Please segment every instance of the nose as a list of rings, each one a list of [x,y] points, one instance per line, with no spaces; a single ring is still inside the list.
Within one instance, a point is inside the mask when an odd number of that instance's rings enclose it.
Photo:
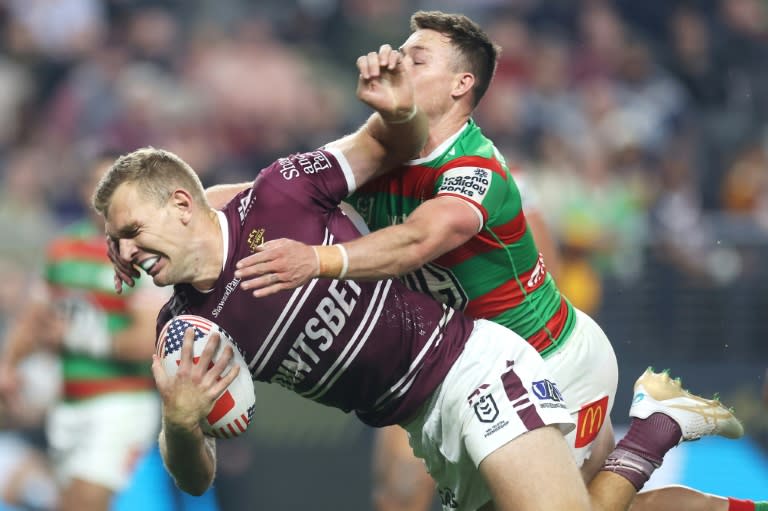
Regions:
[[[120,239],[118,242],[119,253],[120,259],[127,263],[131,263],[138,251],[138,248],[132,239]]]

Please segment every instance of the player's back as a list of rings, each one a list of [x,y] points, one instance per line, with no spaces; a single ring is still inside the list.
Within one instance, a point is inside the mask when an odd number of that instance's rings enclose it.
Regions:
[[[178,313],[191,313],[207,317],[219,324],[230,334],[241,349],[255,379],[279,384],[313,400],[348,411],[354,410],[367,424],[380,425],[401,422],[411,417],[439,384],[461,351],[473,325],[472,320],[424,295],[409,290],[397,280],[364,282],[316,279],[299,288],[258,299],[240,288],[234,275],[235,263],[252,252],[264,240],[287,237],[309,244],[330,244],[357,238],[359,234],[350,221],[332,201],[319,205],[320,200],[295,200],[298,193],[306,195],[314,192],[296,189],[279,176],[280,171],[297,162],[283,161],[259,174],[252,190],[242,194],[230,203],[219,216],[224,230],[227,255],[222,274],[212,292],[202,293],[187,285],[177,286],[174,298],[163,310],[158,325]],[[310,156],[316,165],[329,155],[318,151]]]

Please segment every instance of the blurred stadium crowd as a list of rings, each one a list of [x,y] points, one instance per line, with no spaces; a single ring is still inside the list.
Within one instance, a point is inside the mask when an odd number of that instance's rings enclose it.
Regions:
[[[768,360],[764,312],[768,306],[768,27],[768,3],[763,0],[582,0],[385,0],[0,0],[0,282],[0,333],[27,291],[30,278],[39,268],[45,242],[64,225],[84,214],[76,196],[85,158],[106,147],[126,152],[147,144],[177,152],[199,172],[206,184],[250,179],[258,169],[284,153],[313,148],[357,127],[369,112],[353,99],[356,57],[386,42],[397,45],[406,40],[409,15],[418,8],[463,12],[479,22],[503,49],[499,70],[475,118],[512,164],[526,171],[541,208],[561,245],[564,261],[559,281],[567,297],[597,317],[615,343],[619,357],[660,360],[672,366],[679,362],[763,364]]]

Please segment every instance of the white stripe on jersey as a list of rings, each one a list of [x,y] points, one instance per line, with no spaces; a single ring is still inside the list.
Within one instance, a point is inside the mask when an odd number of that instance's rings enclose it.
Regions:
[[[248,365],[254,379],[259,375],[281,341],[286,331],[293,321],[314,287],[317,283],[318,279],[313,279],[308,286],[302,286],[295,289],[284,307],[282,312],[276,321],[255,355]],[[332,244],[334,237],[326,227],[324,237],[323,244]],[[254,370],[254,367],[264,352],[269,346],[269,349],[258,368]],[[282,325],[282,329],[277,338],[273,341],[274,335]],[[292,313],[290,318],[283,322],[289,313]],[[295,307],[294,304],[298,299],[298,303]]]
[[[271,358],[275,350],[280,343],[313,290],[319,279],[315,278],[305,287],[300,287],[293,293],[289,302],[284,309],[280,317],[273,327],[259,351],[259,354],[271,341],[272,343],[268,351],[257,368],[252,370],[253,378],[257,377]],[[279,335],[272,341],[271,338],[283,319],[290,311],[290,316],[282,325]],[[256,364],[258,355],[248,364],[251,369]],[[301,295],[296,304],[291,304],[300,293]]]
[[[434,330],[422,349],[411,364],[407,373],[384,394],[378,398],[374,405],[373,410],[379,409],[385,406],[394,399],[398,398],[407,392],[421,369],[423,360],[427,353],[439,345],[443,337],[443,333],[446,326],[455,313],[454,309],[443,306],[445,313],[441,321]]]
[[[351,364],[367,341],[371,336],[371,332],[377,323],[386,300],[392,283],[392,279],[377,282],[372,298],[357,329],[350,338],[342,352],[313,388],[299,394],[313,400],[318,399],[328,392]],[[361,334],[364,327],[366,331]],[[349,352],[354,346],[354,351]]]

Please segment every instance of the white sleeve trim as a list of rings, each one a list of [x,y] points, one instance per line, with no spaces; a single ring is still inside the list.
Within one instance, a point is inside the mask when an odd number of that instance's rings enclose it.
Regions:
[[[466,199],[461,196],[453,195],[437,195],[437,197],[441,197],[454,199],[471,208],[478,218],[478,223],[477,232],[479,233],[482,229],[484,225],[484,220],[483,215],[480,209],[473,203]]]
[[[343,172],[348,188],[348,195],[352,194],[356,189],[356,182],[350,165],[348,161],[341,150],[333,147],[325,147],[324,150],[334,156],[337,160]]]

